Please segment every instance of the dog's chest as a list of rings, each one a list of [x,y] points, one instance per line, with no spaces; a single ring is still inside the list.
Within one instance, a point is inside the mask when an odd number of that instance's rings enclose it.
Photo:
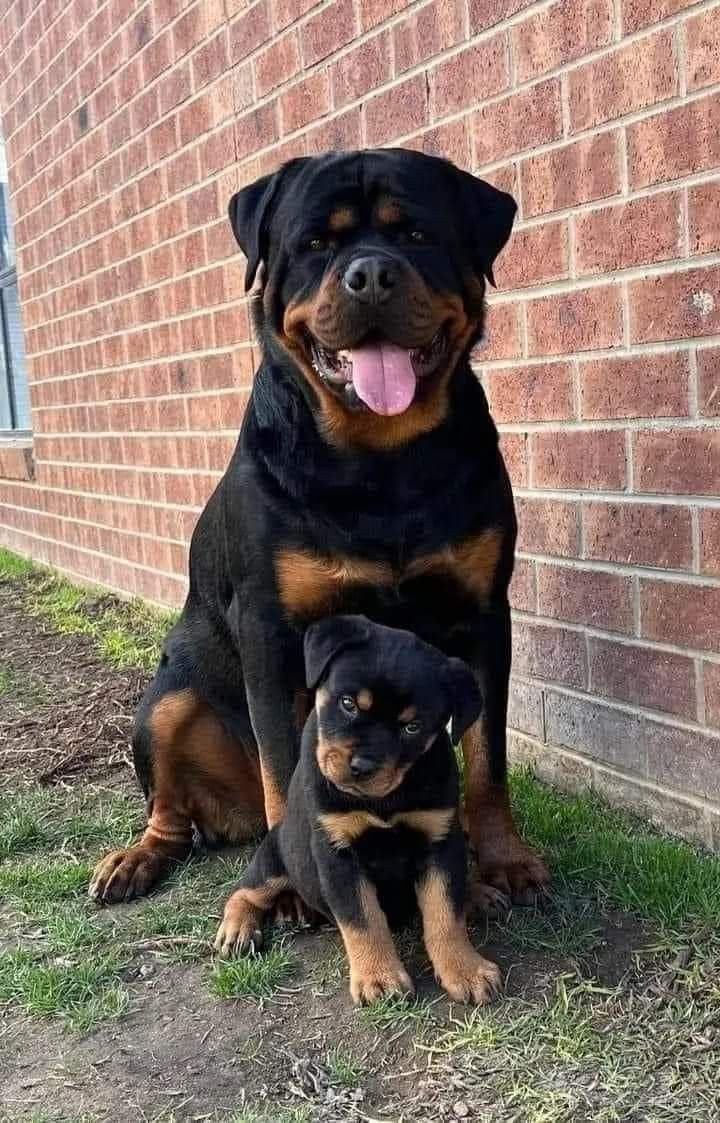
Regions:
[[[310,550],[285,548],[278,550],[274,557],[274,568],[280,599],[289,617],[303,623],[337,612],[362,612],[378,620],[397,623],[407,618],[408,622],[431,607],[436,615],[447,615],[449,620],[462,611],[468,600],[482,607],[487,604],[492,594],[502,547],[501,531],[496,527],[492,527],[436,552],[414,556],[407,561],[367,559],[355,556],[326,555]]]

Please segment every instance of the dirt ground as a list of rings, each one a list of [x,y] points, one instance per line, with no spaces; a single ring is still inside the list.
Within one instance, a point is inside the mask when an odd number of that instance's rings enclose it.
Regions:
[[[505,994],[491,1009],[475,1012],[445,1002],[432,979],[416,932],[402,934],[401,947],[419,988],[416,1003],[390,1002],[360,1013],[351,1007],[337,936],[330,929],[290,934],[275,942],[278,958],[265,987],[258,978],[228,980],[213,959],[209,944],[226,895],[246,857],[245,853],[199,854],[150,900],[100,911],[86,900],[87,871],[104,850],[129,838],[142,820],[142,805],[129,767],[128,738],[133,709],[142,689],[144,672],[113,670],[100,655],[93,638],[59,632],[27,611],[27,588],[9,580],[0,583],[0,1120],[102,1120],[115,1121],[232,1120],[236,1123],[350,1123],[444,1123],[459,1119],[548,1123],[575,1120],[715,1121],[720,1114],[719,1067],[720,990],[716,936],[696,924],[662,925],[645,911],[620,912],[609,893],[562,878],[544,910],[517,910],[503,921],[475,926],[473,940],[501,965],[506,981]]]

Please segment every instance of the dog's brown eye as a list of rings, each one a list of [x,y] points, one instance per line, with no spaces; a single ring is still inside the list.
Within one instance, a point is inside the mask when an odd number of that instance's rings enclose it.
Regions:
[[[421,244],[427,242],[427,236],[424,231],[419,229],[411,230],[410,237],[412,241]]]
[[[405,723],[402,728],[403,734],[412,737],[416,736],[420,733],[421,727],[420,723],[416,721]]]
[[[357,705],[354,698],[349,695],[343,695],[340,700],[340,703],[345,712],[351,715],[357,714]]]

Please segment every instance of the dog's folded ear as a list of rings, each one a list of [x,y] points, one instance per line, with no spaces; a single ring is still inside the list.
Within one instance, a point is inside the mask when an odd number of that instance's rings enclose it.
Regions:
[[[463,734],[478,718],[482,709],[482,696],[476,678],[466,663],[459,659],[453,657],[446,659],[443,677],[450,695],[451,705],[451,738],[454,745],[458,745]]]
[[[362,646],[368,640],[370,633],[370,624],[366,617],[358,615],[347,615],[326,618],[310,626],[305,633],[304,642],[304,653],[307,687],[314,690],[326,673],[330,663],[340,652],[352,647]]]
[[[251,288],[261,261],[266,261],[268,245],[268,223],[281,189],[295,168],[306,161],[302,157],[287,162],[275,173],[264,176],[237,192],[231,199],[228,206],[228,214],[235,237],[247,260],[245,283],[246,292]]]
[[[483,274],[494,287],[493,263],[509,238],[517,210],[517,204],[511,195],[474,176],[469,173],[453,167],[460,190],[460,206],[466,218],[468,243],[477,272]]]

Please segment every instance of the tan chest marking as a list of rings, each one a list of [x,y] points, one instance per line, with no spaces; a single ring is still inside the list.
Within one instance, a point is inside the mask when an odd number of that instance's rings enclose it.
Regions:
[[[369,829],[392,829],[399,826],[404,826],[422,833],[432,842],[441,841],[447,834],[455,813],[455,808],[443,808],[398,812],[386,820],[371,812],[359,811],[328,813],[319,816],[320,824],[334,846],[339,849],[349,848]]]
[[[486,601],[492,589],[501,552],[502,536],[499,528],[492,527],[473,537],[434,553],[416,558],[400,572],[395,572],[389,563],[348,557],[342,558],[323,557],[309,551],[286,549],[275,554],[274,565],[281,602],[290,615],[312,620],[331,613],[341,601],[344,593],[351,586],[361,584],[388,586],[398,585],[404,580],[428,576],[450,576],[481,602]]]
[[[282,550],[275,557],[275,570],[281,602],[289,614],[307,619],[317,618],[330,613],[341,598],[347,588],[355,584],[391,584],[393,580],[392,567],[387,563],[367,561],[363,559],[322,557],[308,551],[294,550]]]
[[[406,578],[425,576],[451,576],[481,602],[486,601],[491,593],[501,552],[502,536],[500,529],[492,526],[475,536],[430,555],[422,556],[411,563],[405,573]]]

